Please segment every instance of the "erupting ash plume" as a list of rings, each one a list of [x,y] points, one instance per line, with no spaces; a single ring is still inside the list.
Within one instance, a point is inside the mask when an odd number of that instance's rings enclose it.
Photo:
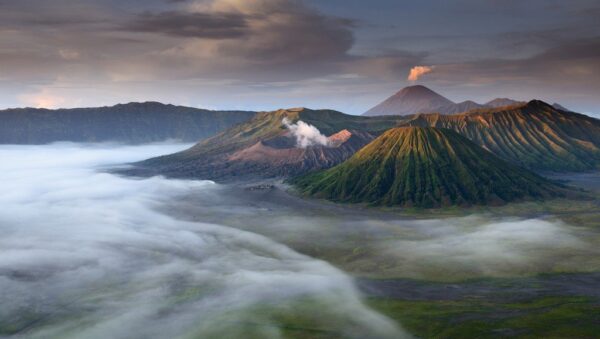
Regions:
[[[411,69],[409,74],[407,80],[412,81],[416,81],[423,75],[432,72],[434,68],[434,66],[416,66]]]
[[[329,146],[330,143],[328,138],[324,135],[314,126],[306,123],[300,120],[293,125],[287,117],[282,120],[283,124],[289,129],[293,136],[295,136],[297,144],[297,147],[304,148],[316,145]]]

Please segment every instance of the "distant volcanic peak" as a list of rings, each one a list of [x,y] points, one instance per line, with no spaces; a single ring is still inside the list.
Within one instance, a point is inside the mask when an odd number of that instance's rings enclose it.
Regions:
[[[439,107],[434,111],[441,114],[448,115],[456,114],[480,108],[485,107],[473,101],[468,100],[456,104],[452,104]]]
[[[437,108],[454,104],[453,102],[428,88],[421,85],[416,85],[404,88],[378,105],[363,114],[368,116],[387,115],[409,115],[422,112],[434,112]]]
[[[482,112],[489,113],[493,113],[511,111],[518,111],[524,109],[532,109],[537,111],[542,110],[548,110],[546,109],[555,110],[552,106],[545,102],[540,100],[535,99],[527,102],[517,102],[513,104],[504,106],[490,107],[485,106],[478,110],[474,110],[471,112],[465,112],[465,114]]]
[[[471,100],[467,100],[459,103],[455,103],[432,90],[422,85],[415,85],[406,87],[402,89],[381,103],[362,114],[368,116],[397,115],[411,115],[419,113],[438,113],[446,115],[456,114],[478,109],[492,108],[504,108],[523,105],[527,102],[513,100],[508,98],[496,98],[484,104],[480,104]]]
[[[407,86],[398,91],[397,94],[405,93],[403,94],[413,94],[417,95],[422,94],[431,94],[438,95],[437,93],[427,87],[423,85],[410,85],[412,86]]]
[[[570,112],[572,111],[563,106],[557,103],[553,103],[552,106],[554,108],[558,110],[567,111],[565,112]]]
[[[526,102],[514,100],[509,98],[496,98],[484,104],[484,106],[490,107],[491,108],[509,106],[518,105],[526,103]]]
[[[550,182],[530,172],[507,163],[453,131],[444,129],[413,127],[400,127],[389,130],[371,142],[345,162],[331,169],[301,177],[293,181],[301,191],[315,196],[342,202],[363,202],[375,204],[426,207],[436,207],[453,205],[491,204],[523,199],[536,199],[556,196],[562,193],[561,188]]]
[[[440,102],[444,104],[452,104],[453,102],[434,91],[422,85],[415,85],[406,87],[397,92],[392,98],[396,97],[397,98],[426,101],[431,101]]]

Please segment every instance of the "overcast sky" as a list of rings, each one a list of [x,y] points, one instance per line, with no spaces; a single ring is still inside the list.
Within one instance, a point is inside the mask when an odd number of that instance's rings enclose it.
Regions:
[[[423,84],[456,101],[470,99],[483,103],[498,96],[523,100],[537,98],[550,102],[558,102],[573,110],[600,114],[600,5],[598,1],[507,0],[407,1],[383,0],[146,0],[0,0],[0,108],[29,106],[50,108],[107,105],[132,101],[156,101],[215,109],[270,110],[283,107],[333,108],[347,113],[360,114],[403,87],[414,83]],[[406,79],[414,66],[427,66],[429,71],[413,82]]]

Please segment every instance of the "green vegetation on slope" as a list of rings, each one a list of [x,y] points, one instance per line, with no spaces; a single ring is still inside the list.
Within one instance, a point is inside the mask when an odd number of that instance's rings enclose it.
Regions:
[[[510,303],[493,300],[445,300],[415,301],[374,298],[368,303],[374,308],[402,324],[409,332],[421,338],[500,338],[504,337],[521,338],[595,338],[600,330],[600,307],[596,301],[586,297],[558,296],[556,297],[543,297],[526,302]]]
[[[558,110],[543,102],[535,100],[523,105],[486,109],[480,109],[456,115],[424,114],[414,116],[404,125],[411,126],[445,128],[454,130],[503,159],[520,166],[534,170],[553,171],[582,171],[600,168],[600,120],[580,114]]]
[[[557,185],[528,171],[509,164],[471,142],[454,131],[434,128],[404,127],[389,130],[366,146],[345,162],[331,169],[303,176],[291,181],[304,193],[336,201],[357,203],[364,202],[379,205],[395,205],[425,207],[437,207],[441,206],[500,203],[523,199],[539,199],[563,195],[563,189]]]

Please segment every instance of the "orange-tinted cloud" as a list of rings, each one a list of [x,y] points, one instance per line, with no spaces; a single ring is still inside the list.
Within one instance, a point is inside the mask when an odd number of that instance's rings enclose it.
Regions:
[[[42,89],[41,91],[34,93],[30,93],[24,94],[19,97],[20,101],[26,106],[30,107],[41,108],[54,109],[59,108],[65,105],[67,101],[66,99],[60,96],[56,95],[52,93],[46,89]]]
[[[423,75],[432,72],[434,68],[434,66],[416,66],[411,69],[408,77],[407,80],[412,81],[416,81]]]

